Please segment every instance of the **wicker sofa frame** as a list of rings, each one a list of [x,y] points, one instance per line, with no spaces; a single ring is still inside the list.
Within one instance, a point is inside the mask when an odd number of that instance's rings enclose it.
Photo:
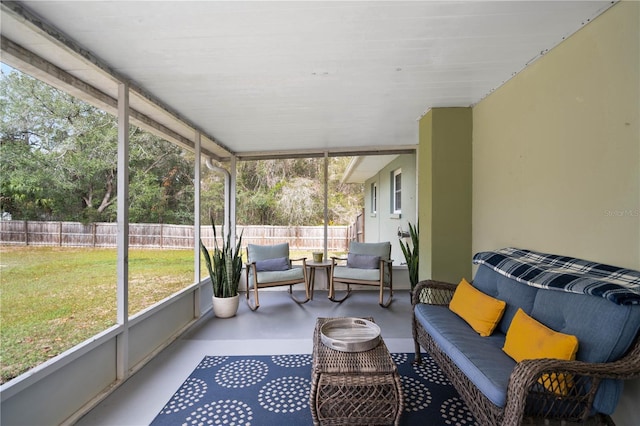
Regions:
[[[415,362],[421,363],[420,347],[424,348],[438,364],[457,390],[479,424],[513,426],[545,419],[602,424],[613,424],[608,416],[590,416],[593,402],[600,381],[604,379],[628,379],[640,377],[640,336],[636,336],[635,342],[625,355],[617,361],[604,363],[590,363],[579,361],[565,361],[553,359],[525,360],[517,364],[510,376],[505,407],[499,407],[492,403],[455,364],[438,345],[416,319],[414,310],[412,328],[416,354]],[[412,293],[412,304],[414,309],[418,303],[426,303],[447,306],[456,288],[456,284],[428,280],[419,282]],[[548,391],[537,383],[542,376],[549,377],[572,377],[573,385],[567,395],[563,396]]]

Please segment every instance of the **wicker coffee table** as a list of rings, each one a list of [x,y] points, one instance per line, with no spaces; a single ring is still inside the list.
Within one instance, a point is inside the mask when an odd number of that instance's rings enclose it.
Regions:
[[[398,425],[403,408],[402,386],[396,365],[392,359],[382,338],[376,348],[363,352],[345,352],[337,351],[326,346],[321,341],[320,328],[324,322],[334,318],[318,318],[314,333],[312,381],[310,396],[310,406],[314,425]],[[373,321],[373,317],[366,320]]]

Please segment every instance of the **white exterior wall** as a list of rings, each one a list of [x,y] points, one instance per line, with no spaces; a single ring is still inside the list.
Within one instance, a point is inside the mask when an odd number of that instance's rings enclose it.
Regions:
[[[416,226],[417,216],[417,187],[416,154],[404,154],[399,156],[365,182],[365,208],[364,212],[365,234],[365,242],[373,242],[390,241],[392,246],[391,257],[394,261],[394,288],[406,289],[410,287],[404,256],[399,244],[398,229],[408,232],[408,222]],[[393,172],[400,168],[402,172],[402,193],[401,197],[402,211],[398,216],[392,212],[392,186]],[[372,196],[371,189],[373,183],[377,183],[378,193],[377,213],[372,212],[371,203]],[[411,239],[404,239],[405,243]]]

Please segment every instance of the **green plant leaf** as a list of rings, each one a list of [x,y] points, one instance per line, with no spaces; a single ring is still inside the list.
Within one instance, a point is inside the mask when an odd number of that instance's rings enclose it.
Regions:
[[[210,212],[210,218],[214,236],[214,248],[212,254],[209,252],[201,241],[201,247],[203,252],[211,280],[213,289],[213,293],[215,297],[232,297],[238,294],[238,289],[242,271],[242,258],[241,254],[242,234],[233,248],[231,241],[231,233],[229,232],[227,236],[222,235],[222,244],[218,243],[214,217]]]
[[[414,227],[410,222],[408,224],[412,247],[407,243],[399,239],[399,243],[405,259],[408,269],[411,286],[412,291],[418,282],[419,262],[419,235],[418,224]]]

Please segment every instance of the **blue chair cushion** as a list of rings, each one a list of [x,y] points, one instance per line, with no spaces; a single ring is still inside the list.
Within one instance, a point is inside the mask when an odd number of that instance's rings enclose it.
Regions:
[[[589,295],[575,294],[554,290],[538,289],[502,275],[485,265],[479,265],[472,285],[491,296],[507,302],[504,315],[496,330],[505,334],[519,306],[529,315],[553,330],[577,336],[579,343],[576,360],[590,362],[609,362],[618,359],[629,349],[640,329],[640,305],[618,305],[606,299]],[[594,409],[598,412],[612,415],[622,391],[623,381],[603,380],[595,396]]]
[[[391,247],[391,242],[369,243],[363,243],[352,241],[349,247],[349,255],[361,255],[377,257],[381,260],[390,261]],[[367,269],[353,268],[348,266],[335,266],[333,275],[336,279],[351,279],[371,281],[380,281],[380,269]],[[389,285],[390,281],[390,265],[384,267],[384,285]],[[379,268],[379,262],[377,268]]]
[[[271,271],[257,272],[258,284],[264,284],[273,283],[277,282],[295,280],[299,280],[300,283],[304,283],[304,270],[300,267],[295,266],[289,270],[283,271]],[[253,274],[249,274],[249,288],[253,288]]]
[[[438,345],[485,396],[497,406],[505,407],[509,377],[516,363],[507,355],[501,349],[504,343],[505,335],[499,332],[494,332],[490,337],[481,337],[462,319],[445,306],[418,304],[415,309],[416,318]]]
[[[270,245],[261,245],[249,244],[247,247],[247,259],[249,263],[258,261],[262,260],[280,258],[289,256],[289,243],[280,243],[282,244]]]
[[[334,278],[353,279],[359,280],[378,281],[380,280],[380,269],[367,269],[351,268],[343,266],[335,266],[333,274]]]
[[[279,257],[281,258],[267,259],[263,260],[259,260],[255,262],[257,272],[268,271],[285,271],[290,269],[290,262],[288,257]]]
[[[380,263],[380,256],[370,255],[362,255],[353,253],[349,253],[347,260],[347,267],[351,268],[364,269],[379,269]]]
[[[521,309],[530,316],[538,289],[521,283],[502,275],[490,268],[484,265],[480,265],[473,281],[473,286],[492,297],[506,302],[506,307],[501,320],[496,328],[496,330],[506,333],[518,308],[523,308]]]
[[[391,246],[390,242],[372,243],[363,243],[352,241],[349,248],[349,253],[361,255],[365,255],[378,256],[383,260],[390,260]]]
[[[536,319],[552,329],[568,334],[574,335],[578,338],[579,344],[576,359],[588,362],[609,362],[620,358],[628,350],[640,328],[640,305],[618,305],[604,298],[587,295],[566,293],[561,291],[545,290],[539,290],[531,314]],[[614,412],[622,392],[623,382],[618,380],[603,380],[596,394],[593,406],[596,411],[605,414],[610,414]]]

